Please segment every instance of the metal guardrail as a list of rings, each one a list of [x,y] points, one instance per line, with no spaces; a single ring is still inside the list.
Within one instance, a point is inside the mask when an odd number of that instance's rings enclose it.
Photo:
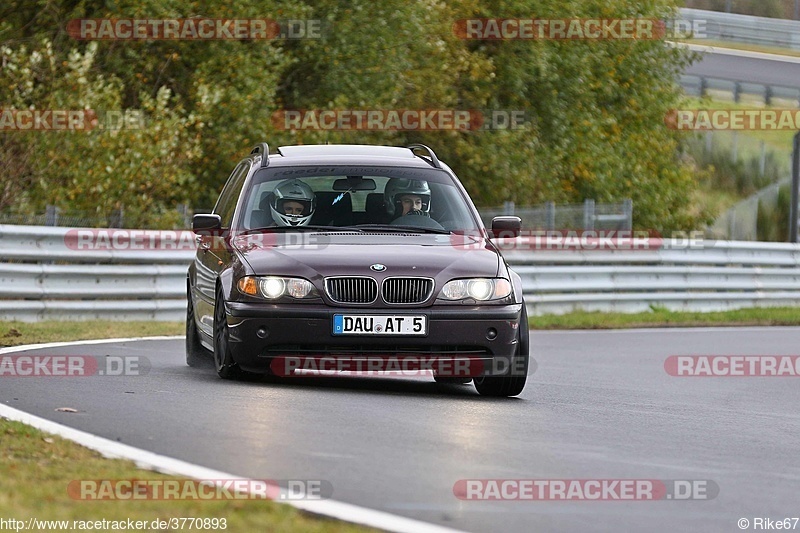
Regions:
[[[704,38],[712,40],[739,42],[765,46],[782,47],[793,49],[800,49],[800,21],[771,18],[685,8],[680,9],[681,19],[685,21],[703,21],[705,27]]]
[[[690,95],[699,97],[708,95],[710,91],[729,92],[733,101],[739,103],[743,96],[757,97],[767,105],[772,105],[776,99],[792,101],[795,106],[800,106],[800,80],[798,80],[798,87],[792,87],[743,82],[731,78],[727,79],[688,74],[683,74],[680,78],[680,83],[685,92]]]
[[[82,230],[85,236],[114,231],[131,239],[116,243],[95,238],[86,246],[75,229],[55,227],[0,225],[0,319],[30,321],[49,319],[182,320],[186,311],[186,271],[195,252],[186,243],[194,243],[194,235],[187,231],[167,232],[135,230]]]
[[[677,241],[664,241],[663,248],[646,250],[532,250],[525,238],[498,241],[508,262],[521,277],[529,314],[561,313],[579,309],[588,310],[632,312],[647,310],[652,306],[662,306],[670,309],[703,311],[762,306],[800,306],[800,244],[717,241],[701,249],[679,248]],[[47,319],[182,320],[185,315],[185,274],[194,250],[82,250],[75,247],[66,228],[0,225],[0,320],[33,321]],[[184,242],[193,242],[191,232],[174,232]],[[173,237],[165,243],[149,239],[158,246],[176,241]],[[148,238],[160,232],[144,232]]]
[[[767,306],[800,306],[800,245],[779,243],[717,241],[700,248],[678,248],[675,241],[667,241],[662,249],[642,251],[626,250],[591,251],[587,250],[534,251],[512,250],[505,252],[506,259],[523,279],[523,290],[529,315],[558,314],[575,310],[630,312],[646,311],[654,307],[664,307],[671,310],[708,311]]]

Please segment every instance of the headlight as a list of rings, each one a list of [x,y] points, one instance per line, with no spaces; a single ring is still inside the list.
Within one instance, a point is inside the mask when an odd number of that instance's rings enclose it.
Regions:
[[[471,279],[459,279],[450,281],[445,284],[440,292],[439,299],[447,300],[451,301],[462,300],[470,298],[479,301],[497,300],[508,297],[512,291],[510,282],[503,278],[475,278]]]
[[[239,279],[238,286],[240,292],[253,296],[259,296],[270,300],[274,300],[284,296],[288,296],[295,299],[300,299],[316,297],[317,293],[312,283],[305,279],[299,278],[268,276],[264,277],[249,276]]]

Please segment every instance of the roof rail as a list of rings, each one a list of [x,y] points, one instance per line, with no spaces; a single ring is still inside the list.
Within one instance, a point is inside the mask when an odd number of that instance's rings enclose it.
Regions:
[[[251,150],[250,154],[262,154],[261,168],[267,167],[269,164],[269,147],[266,142],[262,142],[257,145]]]
[[[433,167],[438,169],[442,169],[442,166],[439,160],[431,148],[425,145],[421,144],[412,144],[406,147],[413,152],[417,149],[423,149],[428,152],[431,159],[429,162]]]

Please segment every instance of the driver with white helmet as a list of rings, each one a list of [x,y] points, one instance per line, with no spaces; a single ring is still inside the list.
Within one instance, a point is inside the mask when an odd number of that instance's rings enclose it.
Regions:
[[[315,194],[308,185],[296,179],[290,179],[280,183],[273,191],[270,206],[272,217],[278,226],[303,226],[308,225],[315,210]]]

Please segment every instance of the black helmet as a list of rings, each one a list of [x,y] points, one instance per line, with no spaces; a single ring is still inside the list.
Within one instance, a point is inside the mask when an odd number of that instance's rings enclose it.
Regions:
[[[422,201],[422,214],[428,215],[430,208],[430,189],[427,181],[402,178],[392,178],[387,183],[384,190],[384,201],[388,215],[393,217],[398,216],[403,212],[400,198],[404,195],[415,195],[421,197]]]

